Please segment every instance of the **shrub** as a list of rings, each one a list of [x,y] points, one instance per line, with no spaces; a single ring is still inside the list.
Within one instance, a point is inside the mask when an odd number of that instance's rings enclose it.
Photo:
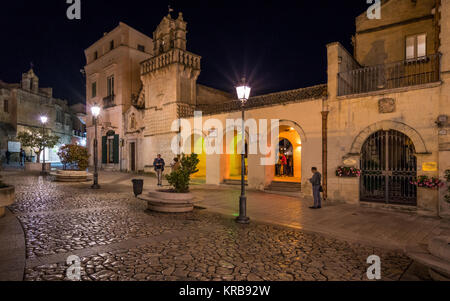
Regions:
[[[64,170],[66,170],[68,166],[76,167],[80,170],[86,170],[88,166],[88,162],[89,156],[87,148],[72,144],[70,145],[66,145],[61,147],[58,153],[59,159],[60,157],[61,162],[64,166]]]
[[[185,193],[189,192],[189,188],[190,180],[191,175],[198,172],[197,166],[199,162],[198,156],[197,154],[193,154],[189,156],[183,154],[180,163],[181,165],[179,169],[166,176],[169,183],[174,188],[175,192],[180,193]]]

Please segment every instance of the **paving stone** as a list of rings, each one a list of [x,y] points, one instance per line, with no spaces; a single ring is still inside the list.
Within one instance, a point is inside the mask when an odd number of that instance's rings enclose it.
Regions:
[[[28,259],[46,260],[50,255],[66,253],[72,255],[89,250],[88,255],[81,258],[82,281],[116,281],[145,280],[150,281],[185,280],[216,281],[263,281],[365,280],[367,256],[375,254],[381,257],[385,276],[398,281],[412,263],[403,253],[360,245],[284,227],[253,223],[245,227],[237,227],[233,219],[202,210],[184,214],[159,214],[146,211],[146,204],[138,200],[128,191],[94,191],[79,185],[65,185],[41,180],[37,177],[25,176],[12,176],[10,180],[16,183],[16,203],[10,209],[18,215],[26,236],[26,252]],[[44,265],[25,269],[25,281],[65,281],[66,262],[51,262]],[[165,239],[156,241],[157,236],[169,234]]]

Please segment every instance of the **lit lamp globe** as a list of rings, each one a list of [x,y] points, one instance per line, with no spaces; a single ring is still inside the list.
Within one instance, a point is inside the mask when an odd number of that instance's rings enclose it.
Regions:
[[[249,98],[250,96],[251,88],[245,84],[237,87],[236,87],[238,99],[242,102],[246,102]]]
[[[97,105],[95,105],[91,107],[91,111],[92,115],[96,118],[100,115],[100,112],[101,108]]]
[[[48,121],[48,117],[46,116],[41,116],[40,119],[42,124],[46,124]]]

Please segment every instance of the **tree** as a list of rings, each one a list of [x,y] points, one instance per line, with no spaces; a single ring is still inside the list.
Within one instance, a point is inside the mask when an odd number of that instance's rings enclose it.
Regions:
[[[184,193],[189,192],[190,176],[198,172],[197,166],[200,161],[197,154],[193,154],[189,156],[183,155],[181,161],[181,165],[179,169],[174,171],[169,175],[166,176],[167,179],[170,185],[172,185],[177,193]]]
[[[60,158],[65,170],[67,169],[67,165],[77,166],[79,170],[83,171],[87,169],[89,163],[88,162],[89,156],[87,148],[78,145],[72,144],[70,145],[66,145],[60,148],[58,155]]]
[[[29,147],[33,149],[37,156],[37,162],[40,163],[40,155],[45,148],[52,148],[56,146],[60,139],[60,137],[46,131],[42,131],[42,129],[32,129],[28,131],[21,132],[17,135],[17,139],[21,142],[22,147]]]

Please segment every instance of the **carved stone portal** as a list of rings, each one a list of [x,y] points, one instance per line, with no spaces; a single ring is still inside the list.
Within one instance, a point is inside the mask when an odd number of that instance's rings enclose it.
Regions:
[[[379,100],[379,113],[381,114],[392,113],[396,111],[396,104],[395,99],[391,98],[384,98]]]

